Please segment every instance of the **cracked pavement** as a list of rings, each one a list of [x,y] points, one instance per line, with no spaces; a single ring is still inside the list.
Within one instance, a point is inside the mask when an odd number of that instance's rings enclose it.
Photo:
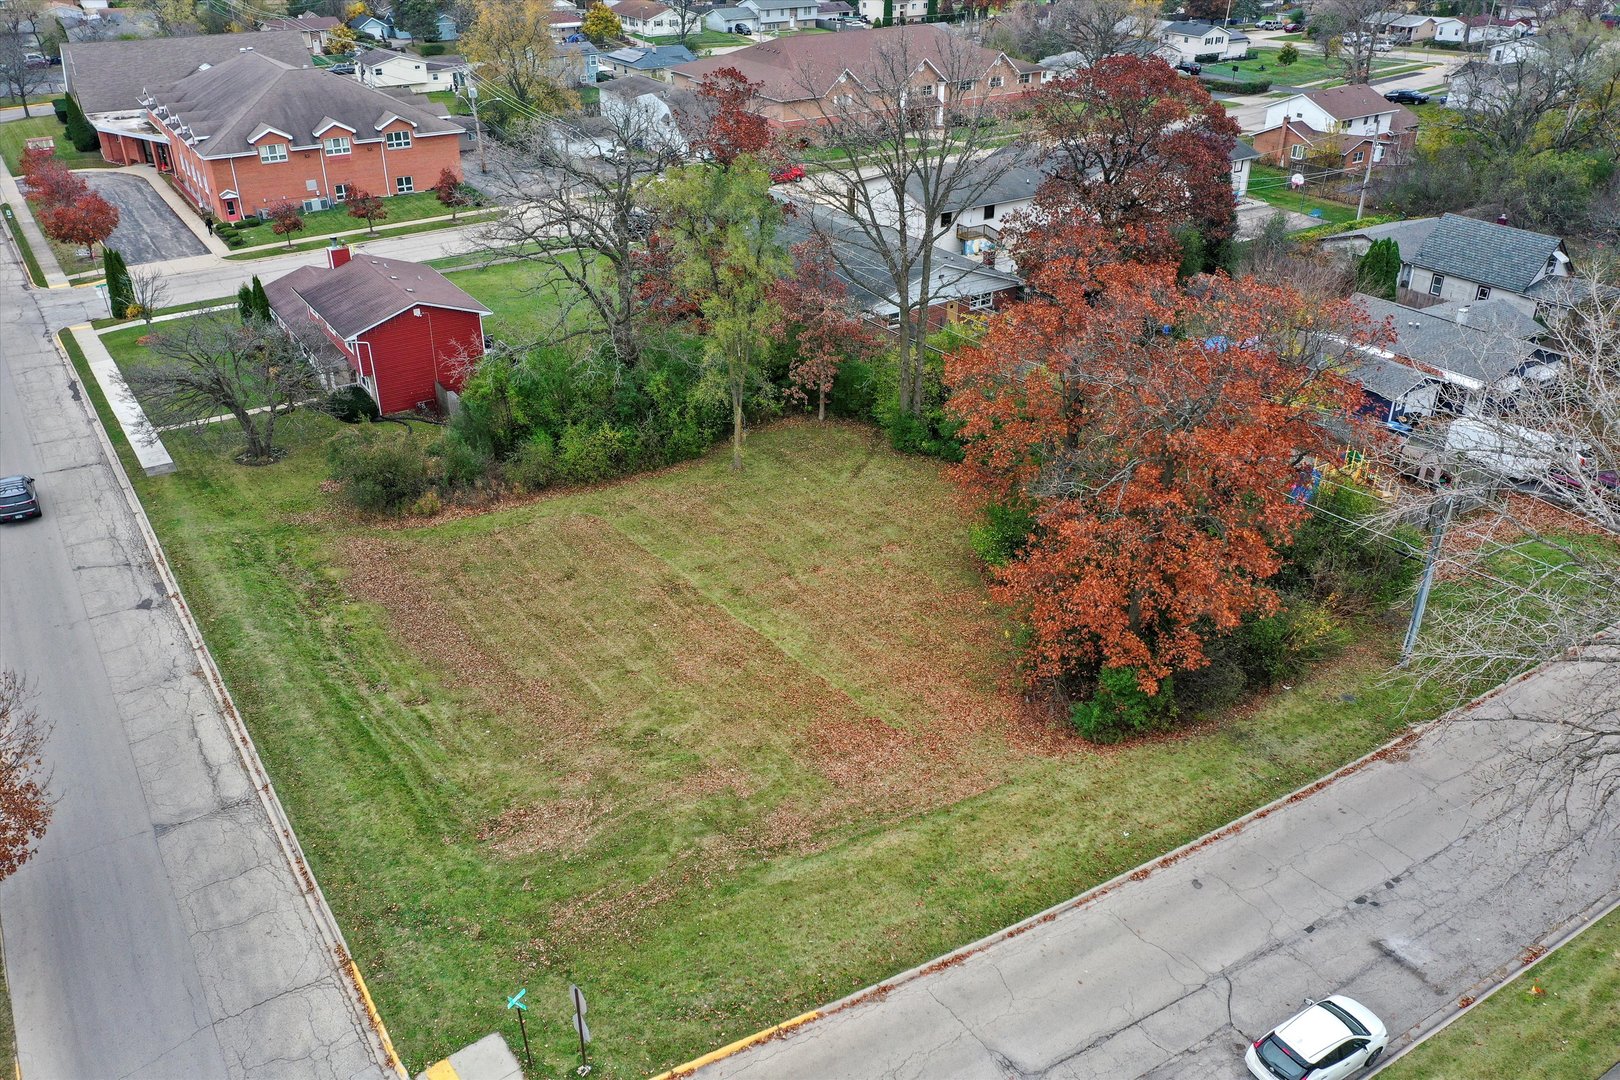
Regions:
[[[0,665],[22,674],[35,692],[33,705],[52,726],[47,749],[56,814],[35,858],[0,886],[0,917],[23,1076],[31,1080],[123,1078],[354,1078],[392,1075],[375,1058],[372,1037],[220,711],[84,409],[71,371],[56,353],[35,292],[27,291],[12,248],[0,245],[0,470],[34,475],[46,516],[0,529]],[[86,289],[55,301],[95,300]]]
[[[1243,1080],[1245,1046],[1295,1011],[1304,997],[1345,992],[1370,1006],[1391,1030],[1393,1054],[1455,1011],[1456,1003],[1519,968],[1525,948],[1573,929],[1620,897],[1620,798],[1600,809],[1597,784],[1581,776],[1550,792],[1527,760],[1553,736],[1552,728],[1507,718],[1531,703],[1553,713],[1576,702],[1620,709],[1620,688],[1599,664],[1551,666],[1387,755],[1136,880],[1123,879],[1111,888],[928,974],[901,975],[887,992],[831,1007],[828,1015],[697,1070],[695,1078],[851,1077],[1055,1080],[1132,1077]]]

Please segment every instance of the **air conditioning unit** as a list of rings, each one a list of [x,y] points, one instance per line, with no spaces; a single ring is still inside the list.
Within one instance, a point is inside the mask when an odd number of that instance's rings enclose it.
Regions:
[[[323,198],[315,198],[303,200],[302,208],[305,213],[311,213],[320,211],[328,208],[328,202]]]

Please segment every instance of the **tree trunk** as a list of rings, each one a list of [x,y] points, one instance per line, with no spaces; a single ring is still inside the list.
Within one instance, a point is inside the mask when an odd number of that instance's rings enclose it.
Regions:
[[[735,382],[732,387],[733,437],[733,455],[731,467],[733,471],[740,471],[742,467],[743,409],[742,392],[742,386]]]
[[[824,422],[826,414],[826,388],[822,387],[818,389],[818,422]]]

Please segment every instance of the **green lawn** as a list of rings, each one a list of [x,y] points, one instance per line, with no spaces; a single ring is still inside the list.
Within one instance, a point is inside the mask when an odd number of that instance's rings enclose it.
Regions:
[[[15,240],[21,254],[31,282],[37,287],[46,287],[46,281],[43,269],[28,237],[21,229],[16,216],[20,212],[27,212],[26,208],[5,203],[0,203],[0,212],[4,213],[7,219],[6,227]]]
[[[424,190],[413,194],[388,197],[383,201],[389,215],[377,225],[406,222],[449,214],[433,192]],[[295,241],[366,228],[366,222],[351,216],[346,208],[340,205],[331,209],[303,215],[304,229],[293,237]],[[285,238],[273,234],[270,223],[266,222],[237,232],[244,240],[244,246],[278,243],[285,245]],[[432,186],[438,177],[416,177],[418,187]]]
[[[450,274],[452,282],[485,304],[494,314],[486,320],[486,329],[491,335],[511,343],[539,343],[549,340],[554,334],[562,304],[558,290],[536,288],[537,270],[532,264],[520,260],[478,268],[455,270]],[[587,326],[591,317],[584,307],[578,307],[572,325]]]
[[[1381,1074],[1389,1080],[1472,1080],[1479,1077],[1535,1077],[1539,1080],[1594,1080],[1620,1059],[1620,912],[1611,913]],[[1541,997],[1530,992],[1533,985],[1545,992]]]
[[[1355,220],[1355,206],[1292,191],[1287,185],[1290,171],[1255,162],[1251,167],[1250,196],[1279,208],[1309,214],[1313,211],[1320,211],[1319,222],[1335,224]]]
[[[686,43],[688,48],[695,52],[698,48],[715,47],[747,46],[753,44],[752,40],[745,36],[705,29],[697,33],[688,35]],[[657,45],[680,44],[679,38],[674,35],[651,37],[643,39]]]
[[[56,120],[48,105],[43,107],[43,115],[0,123],[0,152],[13,175],[20,175],[20,160],[29,138],[50,137],[55,140],[54,155],[71,169],[115,167],[100,156],[99,150],[79,152],[68,139],[63,125]]]
[[[723,452],[661,473],[464,518],[399,528],[351,521],[322,490],[325,442],[357,431],[301,413],[290,456],[269,469],[235,467],[216,444],[173,439],[178,474],[134,479],[408,1068],[413,1072],[491,1030],[506,1028],[505,995],[527,986],[537,1075],[558,1075],[577,1062],[563,991],[574,980],[591,995],[596,1076],[642,1076],[854,990],[1055,903],[1223,823],[1364,752],[1440,706],[1382,678],[1389,653],[1364,644],[1230,720],[1175,739],[1100,751],[1079,743],[1007,687],[1010,630],[987,603],[954,490],[935,461],[899,456],[865,427],[790,422],[754,432],[741,475]],[[479,296],[505,288],[500,267],[454,278]],[[124,363],[141,350],[128,329],[105,339]],[[516,300],[496,320],[527,318]]]
[[[1239,70],[1239,80],[1270,79],[1274,84],[1296,86],[1328,79],[1339,80],[1343,75],[1343,66],[1338,60],[1330,60],[1313,50],[1299,49],[1300,57],[1294,64],[1285,66],[1276,61],[1281,49],[1257,48],[1255,59],[1203,63],[1204,76],[1231,76],[1234,62]],[[1403,61],[1375,60],[1373,77],[1382,77],[1404,68],[1415,69],[1422,66]]]
[[[4,951],[0,946],[0,1069],[5,1069],[9,1063],[15,1063],[17,1053],[15,1029],[8,989],[5,978]]]

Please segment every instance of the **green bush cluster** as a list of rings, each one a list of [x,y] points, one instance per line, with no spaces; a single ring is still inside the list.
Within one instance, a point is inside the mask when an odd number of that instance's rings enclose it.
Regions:
[[[1135,670],[1130,668],[1106,668],[1099,673],[1094,694],[1088,699],[1074,704],[1070,711],[1071,722],[1083,737],[1094,743],[1111,744],[1169,727],[1177,715],[1177,703],[1172,679],[1164,680],[1153,695],[1141,690]]]
[[[346,500],[358,509],[373,513],[398,514],[415,505],[433,486],[434,479],[429,469],[429,460],[420,443],[407,431],[398,430],[383,432],[369,430],[334,438],[328,448],[328,463],[331,476],[340,483]]]

